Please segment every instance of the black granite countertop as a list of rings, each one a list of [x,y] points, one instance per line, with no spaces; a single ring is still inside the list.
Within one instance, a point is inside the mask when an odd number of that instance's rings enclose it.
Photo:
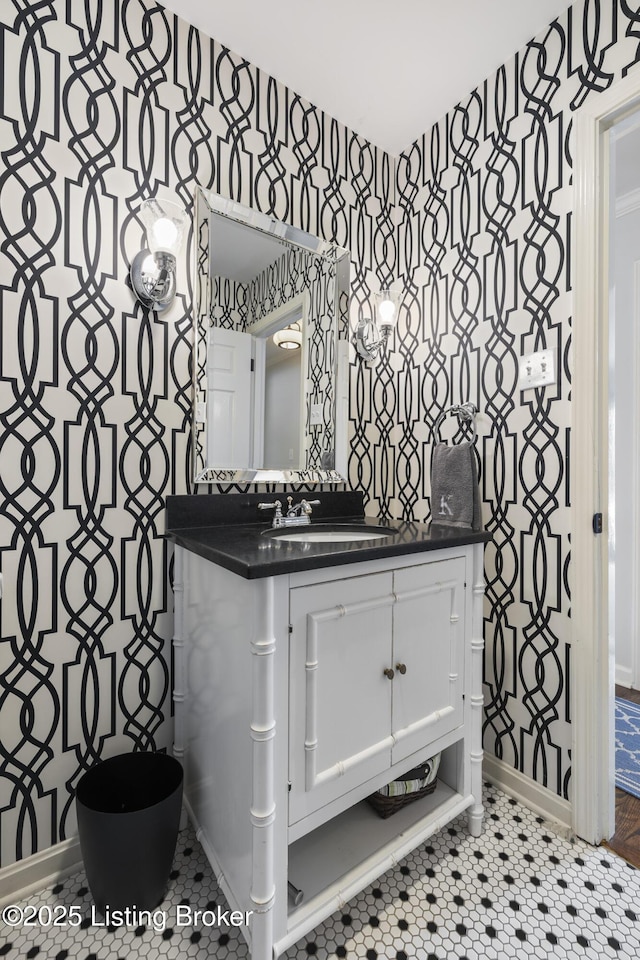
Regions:
[[[167,497],[166,536],[175,543],[247,579],[253,579],[364,561],[442,549],[473,543],[486,543],[491,537],[485,531],[393,520],[379,520],[364,516],[361,494],[346,491],[335,493],[295,493],[294,500],[319,498],[321,502],[313,511],[312,524],[315,529],[350,526],[389,529],[389,533],[379,539],[342,542],[291,542],[274,538],[270,520],[256,521],[257,503],[280,499],[286,509],[286,494],[220,494]],[[287,533],[310,530],[305,526],[288,528]]]

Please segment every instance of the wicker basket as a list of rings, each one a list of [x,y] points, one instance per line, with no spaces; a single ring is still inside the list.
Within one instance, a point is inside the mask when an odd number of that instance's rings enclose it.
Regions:
[[[403,776],[367,797],[369,803],[381,818],[385,819],[412,802],[433,793],[437,785],[437,775],[440,759],[439,753],[417,767],[407,772]]]

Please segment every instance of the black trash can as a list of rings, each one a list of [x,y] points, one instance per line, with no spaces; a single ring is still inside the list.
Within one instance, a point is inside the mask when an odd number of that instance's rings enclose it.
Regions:
[[[76,793],[76,803],[79,839],[88,884],[97,908],[101,912],[134,908],[147,911],[156,908],[165,896],[176,846],[181,811],[183,772],[181,764],[171,756],[158,753],[129,753],[106,759],[90,769],[80,779]]]

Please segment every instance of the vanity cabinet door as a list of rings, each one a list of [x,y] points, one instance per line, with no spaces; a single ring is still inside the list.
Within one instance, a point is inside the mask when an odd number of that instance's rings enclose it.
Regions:
[[[394,574],[394,589],[396,600],[394,607],[393,667],[394,671],[392,721],[395,743],[391,760],[396,763],[463,723],[464,608],[465,560],[460,557],[397,570]]]
[[[391,703],[393,682],[383,671],[391,669],[393,609],[393,573],[374,574],[294,588],[290,591],[290,670],[289,823],[296,822],[389,767],[391,760]]]

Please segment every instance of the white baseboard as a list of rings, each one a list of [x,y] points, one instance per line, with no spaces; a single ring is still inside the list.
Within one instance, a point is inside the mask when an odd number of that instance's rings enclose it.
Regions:
[[[59,881],[81,869],[83,865],[78,838],[74,837],[52,846],[40,853],[25,858],[0,870],[0,906],[19,901]]]
[[[633,673],[631,668],[615,664],[615,683],[630,689],[634,687],[633,678]]]
[[[570,802],[558,796],[496,757],[485,753],[483,761],[483,774],[484,778],[547,820],[557,824],[556,832],[571,836],[572,826],[572,806]]]

